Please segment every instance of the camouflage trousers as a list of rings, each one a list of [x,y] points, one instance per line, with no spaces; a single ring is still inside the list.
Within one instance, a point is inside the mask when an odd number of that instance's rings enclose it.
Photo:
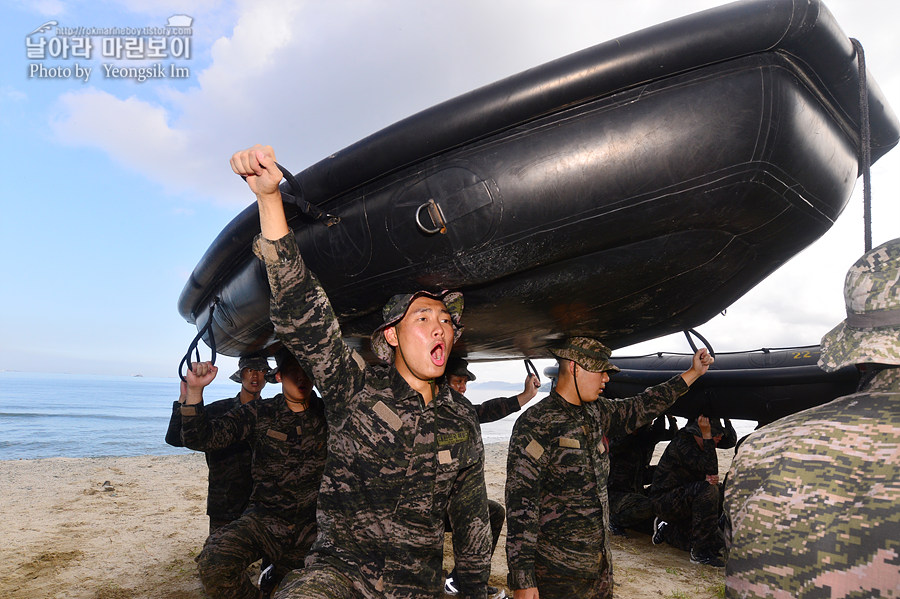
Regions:
[[[219,518],[215,518],[211,516],[209,518],[209,535],[213,534],[218,530],[235,520],[236,518],[227,519]]]
[[[615,492],[612,491],[608,493],[610,513],[610,524],[623,528],[628,528],[646,533],[651,532],[654,515],[653,505],[649,497],[643,494]]]
[[[537,580],[538,595],[542,599],[611,599],[613,595],[613,582],[611,573],[609,569],[599,578],[588,579],[569,576],[560,576],[559,570],[547,568],[535,563],[535,573]]]
[[[281,585],[275,594],[273,599],[363,599],[363,594],[355,587],[350,579],[333,567],[316,567],[292,572],[285,577]]]
[[[245,572],[251,564],[261,558],[267,558],[276,563],[276,580],[291,570],[302,567],[305,556],[315,537],[315,522],[309,523],[300,529],[280,517],[253,512],[246,512],[240,518],[224,526],[208,537],[201,552],[196,558],[201,581],[207,594],[218,599],[257,599],[258,591]]]
[[[488,499],[489,519],[492,537],[491,554],[493,554],[499,539],[505,519],[505,508],[501,503]],[[452,528],[448,517],[445,514],[444,524],[445,528],[445,532],[451,532]]]
[[[667,523],[664,538],[667,543],[682,550],[690,551],[692,547],[697,551],[717,553],[724,548],[724,540],[718,524],[722,510],[722,485],[710,485],[706,480],[692,482],[660,496],[655,496],[652,502],[656,515]]]

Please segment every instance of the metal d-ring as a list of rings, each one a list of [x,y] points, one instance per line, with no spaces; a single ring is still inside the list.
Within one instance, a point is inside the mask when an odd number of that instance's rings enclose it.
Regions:
[[[416,224],[420,230],[427,234],[446,233],[446,220],[440,207],[432,198],[427,202],[419,206],[416,212],[415,218]],[[427,209],[434,227],[428,227],[422,223],[421,218],[422,209]]]

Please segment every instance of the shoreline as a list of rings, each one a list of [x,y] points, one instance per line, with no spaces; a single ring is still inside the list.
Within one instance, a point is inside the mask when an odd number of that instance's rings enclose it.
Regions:
[[[202,453],[116,457],[16,459],[0,461],[0,492],[5,497],[6,517],[0,520],[0,596],[15,599],[123,599],[133,597],[168,599],[200,599],[204,597],[193,559],[203,546],[209,525],[205,510],[207,469]],[[611,537],[617,598],[647,599],[665,596],[718,597],[724,579],[723,570],[691,564],[686,553],[664,545],[652,546],[649,535],[629,531],[629,538]],[[485,473],[488,497],[502,502],[506,475],[506,443],[485,444]],[[491,585],[506,587],[505,527],[492,561]],[[732,451],[720,450],[720,471],[727,471]],[[452,563],[448,534],[445,546],[445,571]],[[658,445],[655,460],[660,456],[665,444]]]

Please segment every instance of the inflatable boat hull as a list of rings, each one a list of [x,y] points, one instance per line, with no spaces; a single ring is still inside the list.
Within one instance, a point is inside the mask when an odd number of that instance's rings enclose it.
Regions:
[[[545,348],[567,334],[592,334],[616,348],[696,326],[714,316],[827,231],[843,210],[859,173],[858,74],[853,46],[821,3],[789,0],[747,0],[667,23],[551,62],[428,109],[371,136],[297,174],[305,199],[341,219],[331,227],[289,208],[289,219],[303,256],[330,296],[344,333],[371,360],[367,338],[380,321],[380,308],[391,294],[425,288],[460,289],[465,295],[465,332],[457,349],[474,360],[548,356]],[[268,319],[269,291],[264,270],[249,248],[260,227],[253,204],[226,227],[194,270],[178,302],[181,315],[199,328],[206,324],[209,306],[218,299],[211,328],[218,350],[229,355],[273,350],[277,343]],[[898,142],[900,127],[870,75],[868,94],[872,126],[872,157],[876,160]]]

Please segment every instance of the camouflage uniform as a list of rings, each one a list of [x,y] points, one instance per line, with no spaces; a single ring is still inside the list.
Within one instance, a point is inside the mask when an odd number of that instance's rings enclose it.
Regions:
[[[613,585],[608,535],[608,506],[606,485],[609,469],[607,433],[636,430],[667,409],[688,387],[679,375],[632,398],[611,401],[603,397],[578,407],[569,403],[555,391],[521,415],[514,426],[509,448],[506,485],[508,584],[513,589],[537,587],[541,597],[611,597]]]
[[[210,536],[197,559],[202,582],[207,592],[214,597],[250,599],[257,597],[257,591],[245,574],[246,568],[260,557],[267,557],[284,569],[302,566],[304,557],[315,536],[316,499],[325,462],[327,430],[320,399],[314,397],[309,408],[299,413],[289,409],[283,395],[252,401],[214,420],[209,419],[203,404],[181,406],[184,445],[202,451],[227,447],[239,441],[250,441],[252,448],[252,473],[254,484],[248,507],[241,517]]]
[[[700,436],[700,431],[689,426],[679,431],[666,448],[655,470],[650,492],[655,514],[667,523],[664,536],[666,542],[685,551],[693,550],[698,554],[718,554],[722,548],[722,538],[718,523],[720,512],[720,485],[710,485],[705,476],[719,474],[715,439],[702,439],[702,449],[697,442],[694,435]]]
[[[820,367],[829,372],[850,364],[865,365],[859,391],[782,419],[752,433],[741,445],[727,477],[725,503],[729,556],[726,568],[726,597],[840,597],[845,598],[900,597],[900,238],[867,252],[847,273],[844,290],[848,318],[823,337]]]
[[[490,399],[474,406],[479,423],[493,422],[521,409],[517,396]],[[491,555],[493,555],[499,540],[506,514],[504,506],[499,502],[488,499],[489,520],[491,533]],[[445,530],[452,530],[452,524],[445,518]],[[456,573],[455,568],[450,577],[456,579]]]
[[[247,506],[253,483],[251,468],[252,453],[250,444],[244,440],[222,449],[205,452],[205,458],[209,469],[208,480],[207,511],[210,521],[210,533],[239,517]],[[181,403],[175,400],[165,439],[168,444],[177,447],[184,447],[181,435],[182,426],[181,411]],[[239,392],[234,398],[229,398],[213,402],[204,408],[209,419],[215,419],[241,405]]]
[[[451,519],[462,597],[485,598],[490,564],[490,545],[482,440],[475,410],[463,396],[453,393],[445,382],[437,386],[433,400],[426,405],[421,395],[413,390],[393,366],[366,366],[361,356],[343,341],[340,328],[324,290],[302,261],[292,233],[274,242],[258,237],[253,250],[265,262],[272,294],[271,318],[281,342],[291,350],[325,395],[326,414],[329,425],[329,452],[319,496],[318,535],[302,572],[286,580],[276,597],[437,598],[441,596],[444,513]]]
[[[645,487],[652,477],[652,468],[650,464],[655,446],[658,442],[671,440],[678,429],[666,429],[666,417],[660,415],[652,425],[647,425],[630,434],[620,435],[610,438],[610,470],[607,485],[609,500],[611,526],[622,528],[631,528],[650,531],[654,513],[652,505]]]

